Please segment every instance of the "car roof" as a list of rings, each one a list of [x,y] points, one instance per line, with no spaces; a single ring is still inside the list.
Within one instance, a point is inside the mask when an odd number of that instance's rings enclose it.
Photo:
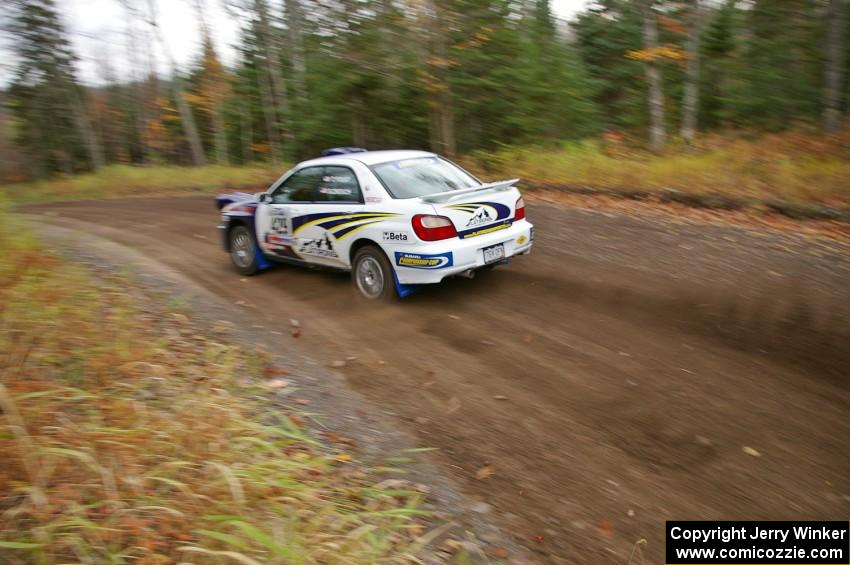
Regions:
[[[430,152],[415,150],[382,150],[378,151],[370,151],[323,157],[305,161],[298,164],[297,168],[326,164],[343,164],[348,161],[358,161],[368,166],[388,162],[411,158],[422,157],[435,156],[435,154]]]

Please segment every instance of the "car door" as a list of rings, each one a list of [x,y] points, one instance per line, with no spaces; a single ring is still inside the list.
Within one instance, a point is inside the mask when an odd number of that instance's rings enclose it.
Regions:
[[[314,166],[300,169],[287,176],[269,191],[265,201],[259,204],[256,217],[258,241],[264,252],[274,257],[293,259],[311,260],[311,255],[300,255],[298,241],[294,235],[296,218],[301,218],[308,214],[315,193],[315,189],[322,175],[324,167]]]
[[[348,242],[346,235],[354,231],[362,221],[363,202],[358,178],[353,169],[344,165],[327,165],[322,168],[322,173],[315,186],[312,202],[306,214],[292,217],[292,232],[297,246],[295,251],[306,260],[330,266],[347,266]]]

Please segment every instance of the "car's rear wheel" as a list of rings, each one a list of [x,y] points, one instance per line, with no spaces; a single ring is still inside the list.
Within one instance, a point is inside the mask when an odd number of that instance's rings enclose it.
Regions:
[[[390,300],[396,297],[394,274],[392,266],[384,253],[377,246],[369,245],[358,250],[355,255],[352,266],[352,277],[355,289],[360,296],[369,300]]]
[[[245,276],[249,276],[255,274],[258,270],[256,251],[256,246],[253,235],[247,227],[240,225],[232,228],[229,233],[229,243],[231,260],[235,269],[241,274]]]

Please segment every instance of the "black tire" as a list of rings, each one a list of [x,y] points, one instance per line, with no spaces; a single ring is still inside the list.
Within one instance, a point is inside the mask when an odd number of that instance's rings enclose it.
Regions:
[[[256,243],[253,235],[248,228],[242,225],[237,225],[230,230],[228,236],[231,261],[236,271],[245,276],[250,276],[256,274],[259,270],[257,261],[256,250]]]
[[[384,301],[391,301],[397,297],[393,267],[381,249],[373,245],[367,245],[357,251],[352,262],[352,280],[355,291],[359,296],[367,300]]]

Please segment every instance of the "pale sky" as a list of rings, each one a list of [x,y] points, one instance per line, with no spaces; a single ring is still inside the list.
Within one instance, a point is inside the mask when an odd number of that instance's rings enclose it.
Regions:
[[[75,51],[80,60],[78,67],[79,79],[88,84],[100,82],[107,62],[115,75],[126,79],[130,68],[129,62],[134,52],[139,61],[146,61],[145,44],[139,34],[150,29],[136,22],[136,34],[140,39],[132,50],[127,40],[133,19],[129,18],[123,4],[137,5],[141,10],[148,4],[145,0],[56,0],[64,21],[71,36]],[[200,55],[200,25],[195,0],[153,0],[158,10],[158,20],[167,49],[182,70]],[[238,40],[238,29],[235,19],[229,16],[224,7],[226,0],[202,0],[206,7],[206,18],[218,51],[227,66],[235,62],[235,45]],[[588,0],[552,0],[552,8],[558,18],[569,19],[586,4]],[[0,65],[0,85],[8,84],[13,67],[7,48],[8,41],[0,41],[0,57],[4,64]],[[156,45],[156,56],[160,72],[168,73],[168,59],[161,46]]]

